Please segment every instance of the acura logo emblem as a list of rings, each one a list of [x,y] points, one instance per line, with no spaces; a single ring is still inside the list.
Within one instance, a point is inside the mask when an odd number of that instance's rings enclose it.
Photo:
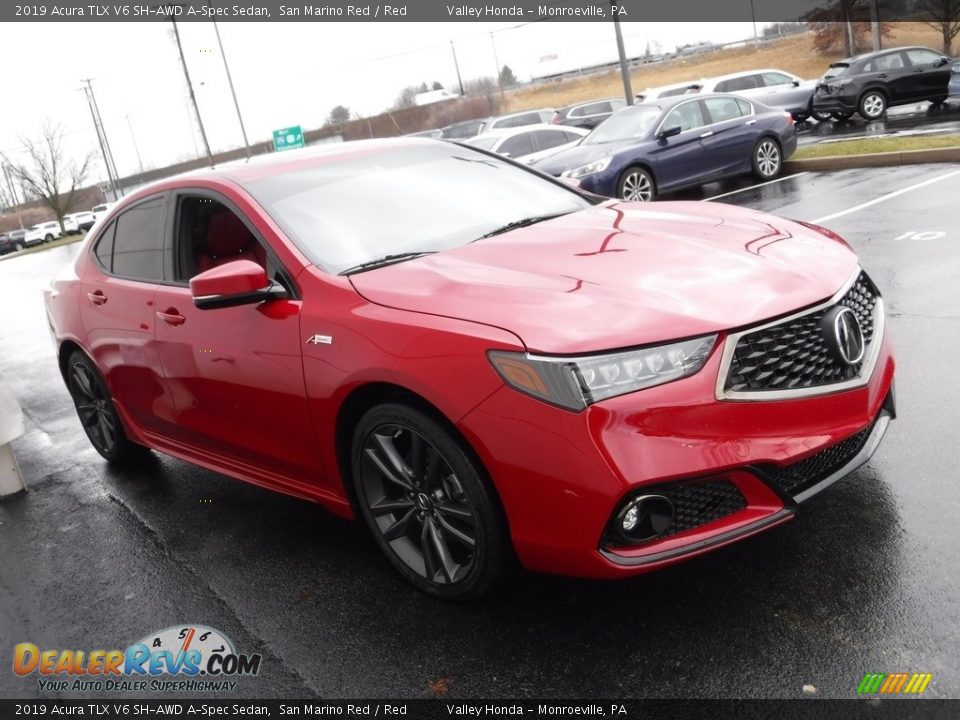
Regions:
[[[865,341],[858,317],[852,309],[844,305],[833,309],[825,314],[821,323],[821,328],[828,348],[837,359],[848,365],[856,365],[862,360],[865,352]]]

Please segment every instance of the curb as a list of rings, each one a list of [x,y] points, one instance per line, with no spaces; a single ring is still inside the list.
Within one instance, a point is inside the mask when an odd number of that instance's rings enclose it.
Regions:
[[[784,171],[790,173],[806,171],[827,171],[860,168],[897,166],[931,163],[960,162],[960,146],[959,147],[941,148],[845,156],[832,156],[816,158],[789,160],[784,163]]]

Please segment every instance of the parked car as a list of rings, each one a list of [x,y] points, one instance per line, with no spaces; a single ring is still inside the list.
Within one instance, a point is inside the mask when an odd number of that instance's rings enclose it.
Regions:
[[[669,97],[688,94],[695,94],[701,91],[703,87],[703,82],[690,81],[658,87],[648,88],[635,95],[636,102],[648,102],[659,99]]]
[[[956,62],[952,67],[951,77],[948,86],[948,96],[951,98],[956,99],[960,98],[960,62]]]
[[[707,93],[733,93],[761,103],[769,107],[778,108],[791,113],[797,121],[801,121],[812,116],[819,121],[829,120],[831,116],[829,112],[816,112],[812,105],[814,91],[819,80],[805,80],[791,73],[776,69],[762,69],[719,76],[702,81],[702,92]]]
[[[116,203],[114,202],[108,202],[106,203],[100,204],[93,207],[90,212],[92,213],[95,222],[105,215],[107,211],[111,209]]]
[[[75,234],[89,230],[95,222],[94,216],[92,211],[84,211],[70,214],[64,216],[64,228],[68,234]]]
[[[761,180],[771,180],[779,175],[784,161],[797,149],[797,132],[791,114],[728,94],[668,97],[655,103],[643,103],[621,110],[599,126],[575,147],[555,154],[534,164],[537,169],[578,184],[583,189],[596,194],[630,200],[652,201],[658,194],[717,180],[725,177],[752,172]]]
[[[123,199],[84,240],[75,259],[45,291],[45,305],[64,379],[91,445],[110,462],[136,461],[145,446],[255,484],[319,503],[340,515],[363,518],[380,548],[402,576],[427,593],[446,599],[474,598],[494,586],[514,556],[531,571],[619,579],[664,567],[789,521],[808,498],[868,461],[894,416],[892,344],[885,331],[883,298],[848,244],[829,230],[722,203],[675,203],[658,207],[599,199],[504,159],[454,143],[397,139],[330,145],[311,155],[277,153],[253,165],[207,169],[152,184]]]
[[[435,139],[439,138],[441,135],[441,129],[433,129],[412,133],[407,134],[403,137],[423,137]]]
[[[61,226],[57,220],[48,222],[37,224],[28,229],[24,237],[24,245],[29,246],[51,241],[62,236]]]
[[[464,139],[476,136],[484,132],[488,125],[490,118],[478,119],[463,121],[448,125],[441,129],[439,139]]]
[[[844,120],[858,112],[865,120],[875,120],[883,116],[888,107],[923,101],[942,103],[947,97],[953,61],[940,53],[925,47],[904,47],[869,53],[833,63],[817,85],[813,101],[813,108],[820,113],[830,112],[835,119]]]
[[[495,130],[500,130],[529,125],[549,123],[556,111],[552,109],[541,109],[537,110],[524,111],[491,118],[485,128],[484,132]]]
[[[564,149],[575,146],[589,132],[581,128],[559,126],[547,124],[539,124],[488,132],[466,141],[467,144],[504,155],[520,162],[531,163],[549,156]]]
[[[589,129],[593,128],[608,118],[617,110],[626,107],[626,101],[622,98],[610,98],[571,105],[555,111],[550,123],[568,125]]]
[[[0,236],[0,254],[5,254],[22,250],[26,245],[24,238],[27,230],[21,229],[11,231]]]

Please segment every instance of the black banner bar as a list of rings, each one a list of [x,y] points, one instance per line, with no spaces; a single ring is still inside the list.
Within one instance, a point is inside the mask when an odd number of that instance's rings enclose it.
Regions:
[[[112,0],[104,4],[87,0],[37,0],[33,2],[0,3],[0,21],[141,22],[175,20],[186,22],[228,21],[305,22],[507,22],[511,23],[609,21],[615,17],[624,22],[718,22],[741,21],[776,22],[838,18],[837,0],[672,0],[665,2],[650,0],[480,0],[354,0],[350,2],[339,0],[212,0],[209,5],[203,0],[161,2],[157,0]],[[881,11],[881,20],[924,19],[909,1],[889,0]],[[870,21],[867,3],[858,3],[851,10],[851,19]]]
[[[133,700],[126,698],[117,700],[0,700],[0,719],[81,717],[106,719],[161,716],[166,718],[255,717],[288,718],[410,718],[414,720],[518,718],[592,718],[722,720],[729,718],[739,720],[786,718],[793,720],[876,720],[899,719],[952,720],[960,715],[960,700],[882,700],[865,698],[848,700],[553,700],[322,700]]]

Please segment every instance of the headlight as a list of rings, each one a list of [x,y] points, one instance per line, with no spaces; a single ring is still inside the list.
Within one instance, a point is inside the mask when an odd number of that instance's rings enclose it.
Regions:
[[[588,175],[597,173],[606,169],[609,165],[611,161],[611,157],[607,157],[602,159],[574,169],[562,172],[560,176],[572,179],[578,179]]]
[[[955,74],[960,74],[960,64],[959,64],[952,66],[952,73]]]
[[[552,358],[513,352],[493,351],[488,353],[489,360],[505,382],[513,388],[549,403],[576,411],[603,400],[658,385],[692,375],[701,369],[715,344],[717,336],[712,335],[674,343],[609,354],[565,358]]]

